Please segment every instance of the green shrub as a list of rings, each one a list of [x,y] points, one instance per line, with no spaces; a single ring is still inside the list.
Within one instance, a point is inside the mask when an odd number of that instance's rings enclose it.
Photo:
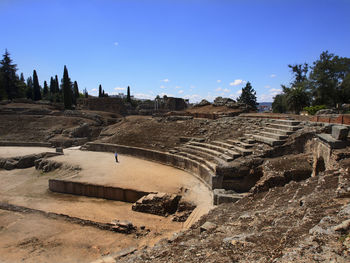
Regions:
[[[309,115],[315,115],[317,111],[322,110],[320,109],[325,109],[327,108],[326,105],[316,105],[314,106],[306,107],[305,106],[303,110],[308,112]]]

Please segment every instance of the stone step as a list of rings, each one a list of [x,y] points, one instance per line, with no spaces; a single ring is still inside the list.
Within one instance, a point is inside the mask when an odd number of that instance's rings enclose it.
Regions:
[[[187,144],[183,147],[186,148],[196,150],[197,152],[201,152],[206,154],[212,157],[220,159],[226,162],[230,162],[234,160],[235,159],[231,156],[229,156],[220,152],[210,149],[193,145]]]
[[[254,145],[255,140],[247,139],[249,142],[253,142],[251,143],[250,143],[242,141],[235,140],[231,139],[227,139],[227,141],[233,144],[237,144],[241,147],[247,149],[252,148]]]
[[[278,134],[283,135],[290,135],[294,133],[294,131],[289,131],[278,129],[266,127],[264,129],[265,133],[266,132]]]
[[[252,150],[241,147],[237,145],[235,145],[233,146],[235,150],[243,156],[246,156],[252,154],[253,152]]]
[[[243,156],[245,156],[251,154],[252,154],[252,150],[247,149],[243,147],[242,148],[242,143],[245,144],[242,142],[237,141],[237,143],[235,144],[229,144],[224,142],[218,141],[214,141],[211,143],[225,147],[229,149],[237,151],[237,152]],[[249,145],[250,147],[253,145]]]
[[[291,126],[296,126],[300,124],[302,122],[295,120],[290,120],[274,119],[270,119],[270,122],[277,124],[279,124]]]
[[[278,140],[271,138],[260,135],[253,135],[253,136],[256,140],[257,141],[267,144],[271,146],[275,146],[283,144],[286,141],[284,140]]]
[[[283,140],[288,138],[288,136],[287,135],[283,135],[274,133],[266,132],[267,131],[264,131],[260,132],[260,135],[264,135],[263,136],[279,140]]]
[[[193,142],[189,142],[190,145],[192,145],[205,148],[219,152],[225,154],[234,158],[238,157],[241,155],[235,151],[222,147],[213,144],[205,143]]]
[[[294,126],[279,124],[269,123],[267,127],[283,130],[288,131],[295,131],[301,128],[298,126]]]
[[[180,151],[176,154],[182,156],[183,156],[195,161],[199,162],[199,163],[203,164],[209,168],[207,169],[209,169],[214,172],[216,171],[216,165],[213,163],[197,155],[192,154],[187,152],[181,151]]]

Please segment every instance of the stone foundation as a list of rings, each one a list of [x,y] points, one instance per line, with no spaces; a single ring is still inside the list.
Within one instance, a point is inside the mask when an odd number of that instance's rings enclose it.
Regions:
[[[149,192],[138,191],[131,189],[126,189],[115,187],[78,182],[64,180],[50,179],[49,182],[49,189],[54,192],[92,197],[101,198],[118,201],[134,203],[142,197],[149,194]]]

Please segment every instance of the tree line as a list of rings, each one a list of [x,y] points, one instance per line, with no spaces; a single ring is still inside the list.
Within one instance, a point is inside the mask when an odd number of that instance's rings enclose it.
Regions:
[[[293,112],[298,114],[304,109],[311,112],[315,112],[314,109],[329,108],[339,108],[342,104],[346,104],[350,103],[350,58],[338,56],[327,51],[321,53],[320,57],[310,66],[306,63],[302,64],[288,65],[291,70],[293,77],[289,85],[281,85],[283,92],[275,97],[272,105],[273,111],[278,113]]]
[[[79,92],[78,84],[77,81],[72,82],[69,76],[68,71],[65,65],[63,75],[60,84],[57,75],[50,78],[49,86],[46,80],[42,88],[40,84],[36,70],[33,70],[33,76],[28,77],[26,81],[22,72],[19,76],[17,73],[17,65],[13,63],[9,53],[6,49],[3,58],[0,62],[0,100],[6,99],[11,100],[18,98],[26,98],[35,101],[44,99],[53,102],[64,103],[65,109],[72,109],[77,103],[77,99],[80,97],[88,97],[88,93],[85,88],[83,94]]]

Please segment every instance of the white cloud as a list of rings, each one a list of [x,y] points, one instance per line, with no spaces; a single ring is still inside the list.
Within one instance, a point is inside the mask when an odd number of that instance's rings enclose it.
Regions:
[[[92,91],[90,92],[93,92],[98,91],[96,90],[98,89],[94,88],[90,90]]]
[[[217,79],[217,83],[221,83],[221,82],[220,78],[218,81]]]
[[[163,85],[160,86],[161,89],[165,89],[166,87]]]
[[[119,87],[120,86],[116,87],[115,86],[114,90],[119,91],[127,90],[125,89],[127,88]]]
[[[277,95],[281,93],[282,91],[281,89],[271,88],[270,90],[269,88],[269,93],[267,94],[261,94],[257,96],[257,100],[260,102],[269,102],[273,101],[273,98]]]
[[[283,91],[280,89],[272,88],[268,91],[270,91],[270,93],[276,93],[276,96],[279,92],[280,93]]]
[[[160,81],[167,83],[170,82],[168,81],[170,80],[166,78]]]
[[[241,89],[237,91],[236,94],[237,95],[241,95],[242,91]]]
[[[214,90],[218,92],[221,91],[222,91],[222,87],[219,87]]]
[[[236,86],[241,84],[245,82],[244,81],[240,79],[237,79],[235,80],[228,85],[232,86]]]
[[[276,74],[271,74],[270,76],[271,78],[275,78],[276,76]]]
[[[179,90],[178,93],[181,94],[185,91],[183,90]]]
[[[114,45],[117,46],[120,44],[118,42],[114,42]]]
[[[183,87],[177,86],[176,85],[175,89],[181,89]]]
[[[226,93],[230,92],[230,90],[226,88],[222,91]]]
[[[270,89],[272,87],[269,85],[264,86],[265,89]]]
[[[190,85],[190,91],[191,91],[196,88],[194,85]]]
[[[148,94],[140,93],[137,93],[133,94],[135,98],[144,99],[148,99],[153,100],[154,98],[154,96]]]

